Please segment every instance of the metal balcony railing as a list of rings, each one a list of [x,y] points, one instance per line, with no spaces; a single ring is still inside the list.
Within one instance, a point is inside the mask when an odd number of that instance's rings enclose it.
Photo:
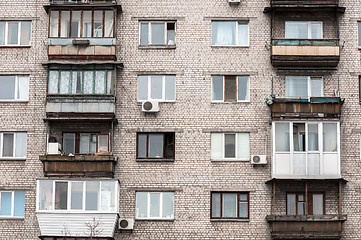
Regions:
[[[272,45],[275,46],[339,46],[339,39],[272,39]]]

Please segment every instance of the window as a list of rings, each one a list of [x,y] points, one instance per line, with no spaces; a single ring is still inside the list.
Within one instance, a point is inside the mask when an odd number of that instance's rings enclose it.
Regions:
[[[136,219],[174,219],[174,192],[136,192]]]
[[[211,133],[211,159],[219,159],[242,160],[249,160],[250,155],[249,154],[250,150],[249,149],[249,133]]]
[[[323,37],[323,32],[322,27],[323,29],[323,23],[320,21],[309,22],[305,21],[286,21],[285,24],[285,38],[290,39],[322,39]]]
[[[248,102],[250,98],[249,76],[212,76],[212,102]]]
[[[31,21],[0,21],[0,46],[30,46],[31,30]]]
[[[211,219],[249,219],[249,193],[245,192],[234,193],[232,192],[211,192]]]
[[[137,133],[137,159],[174,159],[174,149],[175,133]]]
[[[107,38],[114,37],[114,11],[110,10],[95,10],[91,11],[79,10],[68,10],[64,11],[50,11],[50,18],[49,37],[72,38]]]
[[[164,101],[175,101],[175,75],[167,75],[165,76],[138,76],[138,101],[151,100],[151,99],[155,100]]]
[[[84,70],[80,71],[62,70],[49,70],[48,90],[48,94],[81,94],[85,95],[96,94],[114,94],[114,70]]]
[[[23,191],[0,191],[0,218],[5,218],[12,217],[16,218],[17,217],[24,217],[25,201],[25,192]]]
[[[236,21],[212,21],[212,45],[215,46],[249,46],[249,37],[248,22]]]
[[[63,133],[63,149],[65,154],[75,153],[84,154],[95,153],[103,151],[109,151],[109,135],[107,134],[89,133]]]
[[[321,77],[296,76],[295,76],[286,76],[286,97],[306,98],[311,97],[322,97],[323,95],[323,78]]]
[[[27,142],[27,133],[20,132],[18,133],[17,133],[4,132],[0,133],[0,158],[17,158],[22,159],[26,158]]]
[[[361,48],[361,22],[358,22],[358,47]]]
[[[140,45],[175,45],[175,26],[176,22],[174,21],[169,21],[165,22],[159,21],[155,21],[157,22],[140,22]]]
[[[118,196],[118,182],[113,180],[98,180],[80,181],[76,180],[72,181],[60,180],[38,180],[37,207],[37,211],[56,211],[60,210],[71,211],[84,211],[107,212],[117,212]]]
[[[29,88],[29,78],[30,77],[26,76],[1,75],[3,76],[0,76],[0,101],[9,100],[22,101],[26,101],[28,100]]]
[[[305,194],[303,193],[287,193],[287,215],[306,215],[306,203]],[[324,199],[324,193],[308,193],[307,215],[323,215],[325,214]]]

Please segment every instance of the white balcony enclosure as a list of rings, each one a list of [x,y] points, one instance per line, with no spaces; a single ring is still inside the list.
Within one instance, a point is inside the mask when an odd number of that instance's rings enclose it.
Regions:
[[[327,121],[322,122],[318,121],[275,121],[272,125],[272,147],[273,151],[272,160],[272,178],[289,179],[334,179],[341,178],[340,163],[340,123],[335,121]]]

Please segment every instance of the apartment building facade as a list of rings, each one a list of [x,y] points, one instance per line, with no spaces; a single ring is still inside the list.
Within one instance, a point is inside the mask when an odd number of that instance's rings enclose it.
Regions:
[[[328,0],[307,1],[289,0],[230,0],[183,1],[47,0],[16,1],[0,0],[0,7],[0,114],[0,239],[329,239],[360,239],[360,167],[360,90],[361,5],[358,1]]]

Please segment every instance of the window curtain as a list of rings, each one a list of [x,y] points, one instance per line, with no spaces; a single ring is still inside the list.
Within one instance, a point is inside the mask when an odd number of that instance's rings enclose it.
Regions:
[[[16,133],[16,144],[15,153],[15,157],[26,157],[27,143],[27,134],[25,133]]]
[[[29,81],[29,77],[25,76],[19,76],[18,79],[18,99],[23,100],[28,100],[28,93]]]
[[[0,22],[0,45],[5,45],[5,26],[6,22]]]
[[[241,101],[245,101],[249,100],[249,77],[247,76],[238,76],[238,100]]]
[[[308,124],[308,151],[317,151],[319,150],[318,145],[318,125],[316,124]]]
[[[275,140],[276,138],[275,149],[277,151],[290,151],[290,147],[289,130],[289,124],[287,123],[276,123],[275,128]]]
[[[286,97],[294,97],[298,98],[301,97],[308,97],[308,77],[306,76],[286,76]]]
[[[323,94],[323,89],[322,78],[311,78],[311,97],[321,97],[323,96],[322,92]]]
[[[288,22],[285,22],[285,38],[290,39],[308,39],[308,23],[306,22],[286,21]]]
[[[248,27],[248,23],[239,23],[238,27],[239,41],[238,39],[239,45],[244,46],[250,45],[249,44]]]
[[[113,33],[114,23],[113,11],[105,11],[105,27],[104,32],[105,30],[104,37],[113,37]]]
[[[213,45],[236,45],[236,22],[213,22],[212,25],[212,41]]]
[[[219,159],[223,158],[223,134],[221,133],[212,133],[211,136],[211,158],[214,159]]]
[[[311,39],[321,39],[323,38],[322,33],[322,23],[320,22],[318,23],[311,23]]]
[[[237,158],[242,159],[249,159],[250,155],[249,148],[249,133],[238,133],[237,136]]]
[[[323,126],[323,151],[326,152],[336,152],[337,150],[337,124],[335,123],[324,123]]]

